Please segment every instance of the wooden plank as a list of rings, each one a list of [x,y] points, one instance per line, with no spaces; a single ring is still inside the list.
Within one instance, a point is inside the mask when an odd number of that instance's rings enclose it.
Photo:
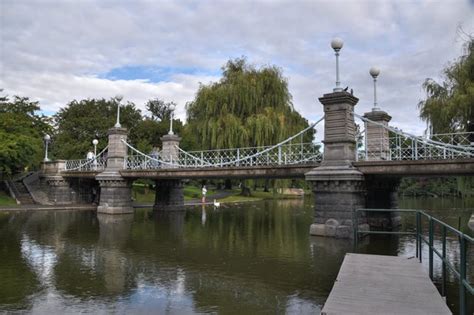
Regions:
[[[433,315],[442,314],[451,314],[450,310],[422,267],[416,259],[408,259],[404,257],[356,254],[346,254],[342,265],[334,285],[321,313],[326,315],[347,314],[429,314]]]

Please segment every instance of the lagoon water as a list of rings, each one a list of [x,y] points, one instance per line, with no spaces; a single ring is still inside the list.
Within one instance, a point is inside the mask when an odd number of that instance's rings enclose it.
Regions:
[[[42,314],[106,313],[147,314],[237,313],[242,314],[314,314],[319,312],[332,287],[345,253],[353,251],[351,241],[311,237],[308,233],[313,214],[312,199],[302,200],[285,200],[202,207],[191,207],[180,213],[164,214],[155,213],[150,209],[137,209],[134,215],[115,216],[101,215],[89,211],[23,212],[0,213],[0,311],[15,311]],[[457,227],[460,218],[461,226],[465,227],[474,206],[474,200],[400,199],[400,208],[430,209],[434,215]],[[394,255],[414,256],[415,241],[410,237],[373,236],[362,241],[359,252]],[[456,311],[457,301],[455,279],[450,276],[448,303]],[[456,260],[457,240],[453,237],[448,242],[448,253]],[[410,228],[411,218],[403,217],[403,225]],[[436,277],[441,276],[436,263]]]

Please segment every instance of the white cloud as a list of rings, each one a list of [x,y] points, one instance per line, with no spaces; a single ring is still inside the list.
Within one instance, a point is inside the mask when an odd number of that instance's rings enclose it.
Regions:
[[[237,1],[178,2],[168,1],[101,2],[97,1],[50,1],[7,0],[1,2],[0,14],[1,60],[0,87],[10,94],[20,94],[40,100],[44,109],[53,112],[71,100],[90,97],[109,97],[119,94],[141,106],[150,98],[158,96],[179,103],[178,116],[184,117],[184,104],[193,99],[199,82],[216,81],[216,77],[176,73],[164,82],[154,83],[144,80],[108,80],[99,77],[113,69],[128,66],[145,66],[198,69],[214,73],[230,58],[246,55],[249,61],[259,64],[275,64],[282,68],[294,98],[295,108],[311,121],[322,115],[322,108],[316,98],[332,90],[334,78],[334,57],[329,45],[330,39],[337,34],[346,41],[341,56],[342,84],[350,86],[360,101],[356,108],[358,114],[370,110],[372,101],[372,82],[367,70],[373,65],[378,65],[382,71],[379,81],[379,104],[393,116],[393,124],[412,132],[421,133],[424,126],[417,117],[417,103],[424,96],[420,86],[426,77],[438,77],[444,65],[460,54],[461,43],[456,35],[456,29],[461,23],[467,32],[474,32],[474,7],[468,0],[424,1],[292,1],[261,1],[257,2]]]

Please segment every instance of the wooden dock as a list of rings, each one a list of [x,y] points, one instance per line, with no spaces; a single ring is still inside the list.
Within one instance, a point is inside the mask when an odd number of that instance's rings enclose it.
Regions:
[[[411,259],[403,257],[359,254],[346,254],[337,278],[321,313],[325,315],[346,314],[428,314],[432,315],[439,314],[451,314],[450,310],[419,262],[415,258]]]

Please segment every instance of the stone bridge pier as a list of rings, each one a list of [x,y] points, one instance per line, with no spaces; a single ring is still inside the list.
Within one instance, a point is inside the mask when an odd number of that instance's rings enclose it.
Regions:
[[[356,160],[356,128],[354,118],[354,108],[358,101],[356,97],[349,93],[342,91],[325,94],[319,100],[323,106],[325,115],[324,144],[324,154],[321,166],[316,168],[305,174],[305,179],[312,184],[315,203],[314,222],[309,229],[311,235],[341,238],[353,238],[354,210],[360,208],[374,207],[381,208],[390,208],[395,207],[397,180],[391,180],[368,178],[353,165]],[[364,212],[359,214],[357,222],[360,231],[369,229],[369,224],[390,226],[391,218],[367,216]],[[387,140],[382,142],[387,146],[377,150],[378,159],[385,157],[388,147],[388,133]],[[384,130],[371,126],[368,142],[372,140],[374,135],[378,135]],[[381,120],[387,124],[387,113],[371,118]],[[370,146],[374,151],[376,146]]]
[[[125,158],[127,154],[127,146],[122,140],[126,141],[127,137],[127,128],[114,127],[108,130],[108,148],[107,165],[104,171],[96,176],[96,180],[100,183],[100,198],[99,205],[97,209],[97,213],[118,214],[133,213],[131,186],[132,182],[122,177],[119,171],[123,169]]]
[[[76,203],[83,204],[89,204],[95,201],[96,194],[92,193],[98,191],[98,186],[96,181],[92,179],[80,178],[69,178],[62,176],[61,172],[65,169],[65,160],[56,160],[54,161],[43,161],[41,167],[41,171],[38,177],[38,182],[34,182],[37,197],[42,197],[40,201],[45,204],[62,205],[67,205]]]
[[[161,179],[155,181],[155,200],[153,209],[159,211],[170,211],[183,210],[184,204],[183,179]],[[161,159],[166,163],[172,164],[178,161],[179,153],[178,149],[181,138],[177,135],[171,133],[161,137],[162,144]],[[173,164],[168,166],[172,168]]]

